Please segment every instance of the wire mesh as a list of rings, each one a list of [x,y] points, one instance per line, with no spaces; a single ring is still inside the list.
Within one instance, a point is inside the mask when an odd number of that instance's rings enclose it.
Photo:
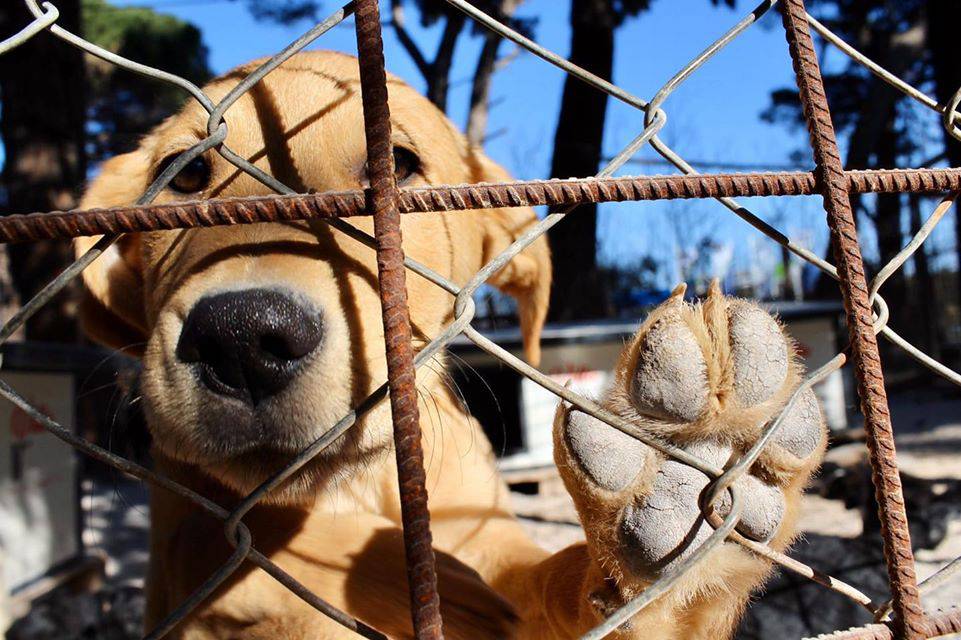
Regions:
[[[913,346],[888,325],[889,311],[879,289],[923,245],[961,191],[961,168],[843,171],[809,28],[898,91],[941,115],[946,130],[961,139],[957,122],[961,91],[945,106],[883,69],[806,13],[803,0],[782,0],[781,12],[817,166],[813,172],[702,175],[658,137],[667,120],[664,102],[693,74],[779,3],[765,0],[675,74],[648,102],[568,62],[463,0],[444,0],[484,27],[644,114],[644,129],[593,178],[469,185],[444,185],[398,190],[393,178],[389,111],[377,0],[356,0],[343,6],[246,76],[218,104],[187,80],[107,51],[58,26],[59,11],[52,3],[23,0],[35,19],[25,29],[0,42],[0,55],[45,32],[118,67],[183,89],[208,112],[207,137],[180,155],[156,179],[131,208],[10,215],[0,220],[0,242],[19,242],[102,234],[100,241],[22,307],[0,330],[0,344],[10,338],[28,319],[126,232],[316,218],[377,252],[389,375],[381,386],[230,511],[178,483],[82,439],[48,417],[1,380],[0,393],[76,450],[191,501],[224,524],[225,537],[235,549],[229,560],[145,637],[161,638],[183,620],[246,561],[252,562],[317,610],[364,638],[384,638],[383,634],[326,602],[258,551],[243,518],[257,503],[349,430],[359,418],[389,396],[394,425],[414,629],[418,638],[442,638],[417,411],[414,372],[460,334],[508,366],[572,405],[711,478],[701,509],[714,531],[695,551],[582,638],[603,638],[662,595],[726,539],[867,608],[877,624],[836,634],[837,638],[920,638],[961,631],[961,616],[956,612],[924,614],[918,595],[946,583],[961,570],[961,557],[917,585],[876,339],[879,334],[938,375],[961,386],[961,375]],[[743,504],[735,483],[758,458],[802,392],[845,365],[848,355],[840,354],[808,376],[750,450],[723,470],[678,447],[652,438],[633,425],[525,363],[473,327],[475,291],[512,259],[582,203],[672,199],[712,198],[789,251],[839,281],[843,293],[877,493],[892,600],[877,604],[855,587],[735,532]],[[229,149],[224,113],[257,82],[355,12],[371,187],[366,191],[300,194]],[[400,214],[542,204],[556,207],[461,286],[404,255],[399,234]],[[868,282],[847,196],[867,192],[947,193],[904,249]],[[189,161],[211,150],[276,192],[278,196],[158,205],[150,204]],[[789,196],[822,194],[830,229],[841,249],[836,267],[777,230],[733,198],[749,196]],[[407,269],[455,296],[454,320],[419,351],[412,344],[404,281]],[[610,177],[647,144],[681,172],[674,176]],[[374,237],[340,219],[359,215],[374,216]],[[714,513],[712,505],[729,493],[732,507],[723,520]]]

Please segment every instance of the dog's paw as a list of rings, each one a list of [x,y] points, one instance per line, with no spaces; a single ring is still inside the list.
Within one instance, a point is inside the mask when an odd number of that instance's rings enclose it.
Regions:
[[[752,446],[768,423],[780,412],[800,382],[801,371],[791,342],[775,319],[753,302],[723,297],[715,287],[702,304],[684,303],[682,287],[650,316],[618,359],[613,386],[599,402],[602,406],[658,440],[668,442],[722,469]],[[714,531],[702,516],[698,501],[710,481],[705,475],[576,408],[561,405],[555,423],[555,459],[581,516],[593,557],[610,577],[622,586],[643,586],[690,555]],[[737,481],[745,503],[737,529],[744,536],[783,549],[793,537],[798,498],[810,474],[822,457],[827,437],[817,400],[811,390],[804,390],[749,473]],[[758,582],[767,568],[760,560],[740,562],[747,553],[726,541],[706,563],[722,574],[725,567],[753,568]],[[730,511],[729,497],[727,493],[715,506],[721,517]]]

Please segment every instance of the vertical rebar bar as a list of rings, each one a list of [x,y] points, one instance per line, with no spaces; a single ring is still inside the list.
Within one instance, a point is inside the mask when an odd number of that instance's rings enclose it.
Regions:
[[[412,336],[408,306],[397,189],[395,182],[387,85],[378,0],[358,0],[355,17],[368,164],[367,172],[370,184],[368,206],[373,216],[391,406],[413,627],[417,640],[435,640],[443,637],[428,505],[413,357]]]
[[[836,250],[836,264],[842,292],[860,401],[864,418],[887,566],[895,616],[893,630],[896,637],[914,639],[928,636],[919,595],[901,484],[896,461],[894,437],[873,321],[869,292],[849,194],[816,53],[812,41],[803,0],[784,0],[781,9],[787,39],[797,79],[799,94],[808,128],[829,227]]]

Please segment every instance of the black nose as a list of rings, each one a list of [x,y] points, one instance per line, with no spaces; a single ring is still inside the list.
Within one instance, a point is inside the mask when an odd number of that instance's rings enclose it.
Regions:
[[[320,315],[288,294],[268,289],[250,289],[220,293],[200,299],[187,316],[177,347],[177,356],[183,362],[197,365],[201,380],[211,390],[219,394],[238,398],[254,404],[283,390],[290,383],[305,360],[319,345],[323,333]]]

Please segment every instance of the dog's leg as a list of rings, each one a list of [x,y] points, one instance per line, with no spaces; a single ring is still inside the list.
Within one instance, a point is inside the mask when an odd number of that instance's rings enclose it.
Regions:
[[[527,589],[535,601],[528,609],[558,636],[581,634],[688,557],[714,530],[702,519],[697,500],[709,481],[706,476],[577,409],[562,405],[555,421],[555,459],[577,508],[587,536],[587,546],[572,547],[540,564],[528,577]],[[774,319],[754,303],[723,297],[715,287],[703,304],[686,304],[680,291],[651,315],[624,351],[616,367],[614,385],[600,401],[603,406],[655,438],[682,448],[722,468],[751,447],[769,420],[782,409],[802,378],[792,343]],[[724,638],[731,633],[752,590],[762,582],[771,566],[733,542],[725,542],[689,571],[668,593],[644,609],[620,631],[622,637],[665,638]],[[738,481],[745,505],[737,531],[781,550],[793,539],[801,491],[821,458],[827,437],[814,393],[806,389],[749,473]],[[721,504],[719,510],[723,516],[729,506]]]

